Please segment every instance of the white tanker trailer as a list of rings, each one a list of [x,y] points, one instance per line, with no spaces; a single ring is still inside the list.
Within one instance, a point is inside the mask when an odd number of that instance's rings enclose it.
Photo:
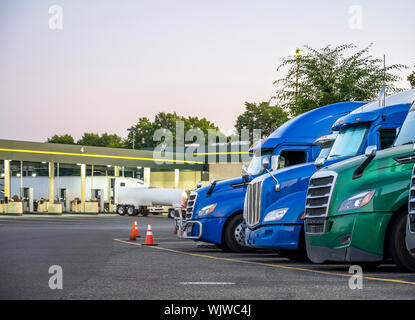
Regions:
[[[116,186],[114,194],[115,203],[116,207],[116,211],[119,215],[123,215],[127,214],[131,216],[139,214],[146,215],[149,213],[148,207],[161,206],[167,206],[173,208],[181,208],[181,200],[184,190],[178,189],[154,188],[146,188],[128,187]],[[171,213],[171,208],[169,211],[169,217]]]

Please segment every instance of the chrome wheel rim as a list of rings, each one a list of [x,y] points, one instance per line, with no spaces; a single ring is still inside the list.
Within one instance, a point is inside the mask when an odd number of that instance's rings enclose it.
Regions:
[[[241,246],[245,246],[245,235],[244,230],[241,222],[235,229],[234,236],[237,243]]]

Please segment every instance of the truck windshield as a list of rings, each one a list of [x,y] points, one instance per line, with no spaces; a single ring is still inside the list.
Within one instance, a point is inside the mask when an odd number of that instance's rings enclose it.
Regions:
[[[255,153],[248,167],[248,174],[251,175],[259,175],[263,173],[264,169],[262,165],[262,162],[264,158],[268,158],[268,160],[270,160],[272,152],[270,150],[269,152]]]
[[[328,158],[349,157],[354,156],[358,153],[361,146],[364,138],[368,129],[368,125],[358,125],[354,126],[348,127],[340,132],[336,139],[330,152]]]
[[[322,145],[321,146],[321,150],[318,157],[317,158],[327,159],[327,156],[328,158],[330,152],[333,145],[333,142],[329,142],[331,143],[326,143]]]
[[[394,146],[398,146],[407,144],[411,144],[415,142],[415,108],[413,107],[410,111],[404,123],[394,144]]]

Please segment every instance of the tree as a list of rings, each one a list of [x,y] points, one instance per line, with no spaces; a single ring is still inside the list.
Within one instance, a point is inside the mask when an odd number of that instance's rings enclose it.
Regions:
[[[101,145],[106,147],[115,148],[125,148],[125,144],[122,138],[119,136],[115,134],[109,134],[105,133],[101,135]]]
[[[62,135],[58,135],[56,134],[46,140],[48,141],[46,142],[51,143],[68,144],[75,144],[74,138],[70,135],[68,134]]]
[[[125,143],[127,148],[133,149],[133,138],[134,140],[134,149],[141,149],[141,148],[154,146],[153,140],[153,136],[156,129],[152,123],[149,119],[145,117],[141,117],[136,125],[131,128],[134,130],[130,130]]]
[[[408,81],[410,82],[411,88],[415,88],[415,69],[407,78]]]
[[[175,113],[169,113],[161,112],[156,115],[153,122],[145,117],[139,118],[138,122],[131,128],[125,143],[128,148],[132,148],[133,144],[133,137],[134,139],[134,148],[137,149],[148,147],[152,148],[160,144],[160,141],[153,141],[153,137],[156,130],[161,129],[167,129],[172,133],[174,144],[176,141],[176,121],[183,121],[184,125],[184,133],[191,129],[199,129],[204,133],[206,143],[207,141],[208,129],[213,129],[218,131],[220,135],[223,135],[216,126],[205,118],[200,119],[197,117],[188,117],[180,116]],[[185,142],[189,144],[189,141]]]
[[[401,90],[394,85],[401,78],[392,73],[406,68],[406,66],[399,64],[388,66],[384,71],[383,64],[383,59],[376,59],[369,56],[370,45],[361,50],[355,50],[356,46],[349,44],[337,46],[333,48],[329,45],[321,49],[315,49],[309,46],[305,46],[306,54],[283,57],[281,64],[277,67],[277,71],[288,68],[286,76],[274,82],[277,89],[274,97],[285,110],[289,111],[291,116],[295,116],[307,111],[329,104],[344,101],[366,101],[375,99],[380,89],[385,85],[390,93]],[[351,49],[355,51],[350,54]]]
[[[115,134],[109,134],[105,133],[100,136],[99,134],[93,133],[84,133],[84,134],[81,139],[76,142],[80,145],[91,146],[104,147],[121,148],[125,147],[124,143],[122,139],[122,138]]]
[[[101,140],[99,135],[95,133],[84,133],[82,137],[77,142],[77,144],[87,146],[101,146]]]
[[[276,128],[285,122],[289,119],[289,114],[280,107],[276,106],[270,106],[270,102],[262,102],[259,104],[245,102],[245,112],[238,117],[235,126],[235,128],[240,136],[242,129],[248,129],[250,136],[250,142],[253,143],[253,129],[260,129],[263,137],[267,136],[273,132]]]

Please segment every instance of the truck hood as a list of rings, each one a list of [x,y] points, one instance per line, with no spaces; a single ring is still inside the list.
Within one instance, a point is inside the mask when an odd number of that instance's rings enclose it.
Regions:
[[[413,145],[406,145],[394,147],[383,150],[377,152],[376,156],[364,171],[370,172],[387,167],[399,165],[399,162],[393,160],[394,157],[398,157],[404,155],[413,153]],[[366,156],[362,155],[350,159],[333,164],[323,168],[322,170],[330,170],[339,173],[350,170],[356,169],[366,158]]]
[[[217,193],[229,191],[229,189],[233,189],[233,186],[236,185],[242,184],[244,182],[242,178],[243,177],[238,177],[230,179],[229,179],[217,181],[217,182],[212,192],[212,195]],[[207,186],[196,190],[197,194],[200,195],[206,196],[206,194],[211,187],[211,183]]]

